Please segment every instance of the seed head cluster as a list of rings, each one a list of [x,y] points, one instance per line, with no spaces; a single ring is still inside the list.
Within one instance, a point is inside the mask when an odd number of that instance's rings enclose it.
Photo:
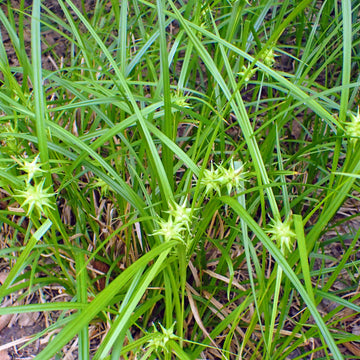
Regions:
[[[25,159],[20,159],[22,160],[15,159],[18,164],[20,165],[19,169],[23,171],[27,174],[27,179],[25,183],[25,190],[17,190],[16,197],[24,200],[20,201],[21,208],[27,209],[27,215],[29,216],[34,210],[41,218],[42,214],[46,214],[48,209],[54,209],[52,198],[56,195],[51,191],[50,187],[45,188],[45,179],[43,179],[39,182],[38,178],[43,175],[44,171],[41,167],[41,163],[38,163],[39,155],[37,155],[32,161]]]
[[[164,237],[165,241],[176,240],[186,243],[185,239],[186,235],[190,233],[190,227],[192,220],[192,209],[187,207],[185,201],[182,206],[176,203],[170,203],[169,206],[170,211],[166,211],[169,215],[167,220],[161,219],[158,222],[159,228],[153,232],[153,235],[160,235]]]
[[[233,189],[239,192],[243,189],[243,182],[246,181],[245,178],[244,166],[241,162],[236,162],[236,167],[233,160],[231,160],[227,168],[220,164],[215,170],[212,163],[210,170],[206,169],[201,180],[201,184],[205,187],[205,193],[208,195],[212,195],[214,192],[221,196],[221,189],[226,188],[229,196],[231,194]]]

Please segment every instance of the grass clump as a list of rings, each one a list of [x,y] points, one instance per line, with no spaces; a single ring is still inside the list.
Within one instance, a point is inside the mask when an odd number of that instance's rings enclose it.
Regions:
[[[30,6],[22,0],[18,9],[6,4],[0,9],[1,35],[6,41],[0,46],[1,98],[0,139],[2,146],[0,162],[2,249],[3,266],[10,269],[0,291],[1,299],[12,296],[19,304],[31,295],[35,303],[0,308],[0,315],[21,312],[40,312],[54,317],[40,336],[53,331],[54,337],[38,355],[38,359],[62,358],[75,347],[80,359],[278,359],[315,357],[330,359],[352,358],[359,338],[347,314],[358,314],[358,230],[357,222],[360,162],[358,123],[358,73],[359,24],[355,21],[360,6],[354,1],[333,2],[301,1],[143,1],[97,1],[89,13],[86,1],[57,0],[55,8],[36,0]],[[55,301],[54,285],[60,288],[67,301]],[[30,43],[25,39],[23,29],[31,31]],[[58,42],[49,45],[49,32]]]

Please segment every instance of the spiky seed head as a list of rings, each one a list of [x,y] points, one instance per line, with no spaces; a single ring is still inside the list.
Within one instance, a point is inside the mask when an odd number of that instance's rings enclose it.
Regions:
[[[244,78],[244,81],[246,83],[248,83],[255,74],[257,70],[257,68],[254,68],[249,71],[248,72],[248,68],[244,65],[243,64],[242,71],[238,73],[239,75]],[[246,74],[247,74],[246,77],[245,74]]]
[[[357,141],[358,138],[360,138],[360,107],[358,107],[357,115],[356,116],[351,113],[349,114],[351,121],[346,123],[346,131],[347,135],[355,139],[353,140],[356,141]]]
[[[88,188],[100,190],[101,197],[105,197],[108,196],[109,192],[110,192],[111,188],[108,183],[107,183],[102,179],[98,178],[94,180]]]
[[[153,337],[148,343],[149,344],[145,348],[149,348],[153,351],[159,351],[167,352],[169,351],[168,346],[168,344],[167,344],[169,340],[177,340],[178,338],[179,337],[174,334],[174,329],[175,323],[168,329],[164,328],[161,324],[159,324],[162,332],[158,331],[158,330],[155,325],[156,324],[153,324],[154,328]]]
[[[215,171],[213,164],[212,162],[210,170],[206,169],[204,171],[203,176],[201,180],[201,185],[205,186],[205,192],[207,195],[210,194],[212,195],[214,191],[219,194],[220,197],[221,195],[221,175],[218,167]]]
[[[173,218],[175,224],[176,223],[181,225],[184,227],[190,232],[190,225],[192,221],[192,209],[188,207],[187,206],[186,201],[184,201],[183,205],[180,205],[174,202],[170,203],[169,204],[169,208],[170,210],[166,212],[170,214],[168,215]]]
[[[172,216],[169,216],[168,220],[161,219],[158,221],[159,227],[159,229],[158,229],[153,232],[153,235],[159,235],[163,236],[165,241],[176,240],[183,242],[183,240],[182,233],[185,229],[184,225],[173,220]]]
[[[179,91],[177,91],[171,94],[171,100],[172,102],[180,107],[186,108],[190,108],[192,106],[188,103],[189,97],[190,96],[184,95],[186,96],[182,96]]]
[[[47,209],[55,209],[53,205],[51,200],[55,195],[54,193],[50,193],[50,188],[44,189],[44,185],[45,179],[38,184],[33,186],[33,185],[28,184],[25,191],[18,191],[17,197],[24,198],[23,202],[21,203],[21,207],[27,209],[27,213],[28,217],[34,210],[40,215],[45,214]]]
[[[232,158],[227,169],[222,165],[217,166],[216,171],[211,163],[211,170],[205,170],[203,176],[201,180],[201,184],[205,187],[205,194],[213,194],[214,191],[221,196],[221,189],[226,186],[229,196],[234,188],[239,192],[243,187],[243,182],[246,181],[245,178],[244,165],[239,161],[234,162]]]
[[[39,158],[39,154],[31,161],[28,159],[20,159],[22,160],[15,159],[16,162],[20,165],[19,169],[22,170],[27,173],[28,176],[27,183],[30,183],[32,179],[41,175],[45,172],[42,168],[41,170],[41,165],[42,164],[38,163]]]
[[[262,58],[263,61],[266,66],[271,67],[275,64],[275,56],[274,52],[272,48],[271,48],[267,50],[266,50],[263,55]]]
[[[229,166],[227,169],[225,167],[221,166],[219,168],[221,175],[220,181],[222,185],[226,186],[229,196],[231,193],[233,188],[237,190],[236,191],[240,192],[243,187],[243,185],[242,185],[245,180],[244,175],[245,174],[244,170],[244,166],[241,162],[237,162],[237,165],[240,164],[236,169],[234,163],[233,159],[231,159]]]
[[[266,231],[272,235],[271,239],[272,238],[278,245],[281,251],[285,254],[287,251],[292,252],[294,242],[296,235],[292,229],[292,220],[289,216],[284,222],[279,219],[273,220],[269,230]]]

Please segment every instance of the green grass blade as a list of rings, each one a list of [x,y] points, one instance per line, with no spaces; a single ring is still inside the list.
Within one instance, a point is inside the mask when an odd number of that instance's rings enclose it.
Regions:
[[[87,289],[88,285],[87,272],[85,271],[80,271],[85,267],[84,255],[81,253],[76,253],[76,269],[77,267],[76,282],[78,302],[81,304],[87,303],[88,299]],[[79,344],[78,349],[79,353],[79,357],[84,360],[89,360],[89,349],[90,345],[89,336],[89,332],[88,328],[89,324],[87,324],[79,331],[78,342]],[[80,315],[83,309],[79,309],[79,313]]]
[[[174,141],[176,134],[176,127],[174,123],[174,118],[172,114],[171,107],[170,81],[167,44],[166,35],[164,8],[167,1],[161,0],[156,0],[160,34],[159,40],[160,42],[160,76],[159,85],[162,89],[162,93],[164,100],[164,117],[163,117],[161,129],[168,138]],[[173,164],[173,154],[170,148],[163,146],[162,151],[162,158],[169,184],[173,190],[174,187]]]
[[[310,270],[308,260],[308,253],[304,231],[302,217],[299,215],[293,215],[295,230],[297,238],[298,248],[300,256],[301,266],[303,278],[305,283],[305,287],[310,298],[316,305],[315,301],[313,289],[311,281]]]
[[[45,111],[46,107],[42,82],[43,81],[42,77],[41,46],[40,19],[41,0],[33,0],[33,8],[31,22],[31,47],[32,59],[33,77],[34,99],[36,130],[41,163],[42,161],[44,170],[49,170],[49,159],[47,141],[47,136],[46,115]],[[50,185],[50,178],[48,172],[46,185]]]

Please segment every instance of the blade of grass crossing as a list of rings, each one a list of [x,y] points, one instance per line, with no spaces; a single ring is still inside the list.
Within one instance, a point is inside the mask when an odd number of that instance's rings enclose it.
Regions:
[[[351,54],[352,50],[352,23],[351,4],[351,0],[341,0],[343,22],[342,20],[343,30],[343,55],[342,78],[342,84],[344,87],[341,92],[341,97],[339,119],[340,122],[345,122],[347,114],[349,97],[349,88],[351,72],[352,60]]]
[[[136,66],[143,58],[146,54],[146,53],[154,42],[155,42],[158,37],[160,33],[157,29],[150,37],[147,41],[136,53],[128,65],[125,72],[125,76],[128,76],[131,72]]]
[[[273,1],[269,1],[265,0],[266,1],[263,1],[261,13],[258,16],[254,24],[253,23],[253,28],[255,32],[259,30],[259,28],[263,25],[264,21],[265,18],[271,7]],[[245,50],[247,53],[250,49],[252,45],[253,39],[254,41],[254,36],[253,32],[249,32],[248,38],[246,44]]]
[[[301,272],[303,276],[305,284],[305,287],[309,296],[313,302],[314,305],[316,306],[313,289],[311,281],[310,270],[308,259],[308,251],[306,245],[306,241],[304,232],[304,228],[302,218],[300,215],[293,215],[293,219],[295,228],[296,235],[300,257],[301,265]]]
[[[176,323],[177,335],[180,339],[179,340],[181,347],[183,346],[184,322],[184,316],[185,288],[185,284],[183,284],[182,279],[186,276],[186,272],[187,264],[182,264],[184,260],[180,259],[179,267],[180,271],[179,278],[180,276],[180,296],[178,296],[179,286],[179,282],[176,277],[177,274],[176,271],[170,271],[169,276],[172,288],[172,292],[174,295],[173,303],[174,305],[175,317]],[[168,328],[169,328],[173,325],[169,323]],[[174,267],[170,268],[174,270]]]
[[[91,69],[92,65],[92,61],[90,56],[88,47],[87,47],[83,37],[78,26],[75,22],[70,13],[67,7],[61,2],[59,2],[59,4],[66,17],[71,28],[71,34],[75,37],[77,41],[77,45],[82,51],[82,55],[88,68]],[[87,75],[94,78],[93,72],[89,71]]]
[[[360,313],[360,306],[353,303],[349,301],[338,296],[332,294],[328,292],[320,290],[316,290],[316,294],[321,295],[321,297],[322,297],[338,304],[349,309],[351,309],[356,312],[359,313]],[[360,295],[358,294],[356,296],[358,299]]]
[[[78,252],[76,255],[76,262],[75,262],[77,270],[76,277],[76,286],[78,302],[81,304],[87,303],[87,290],[88,286],[87,279],[87,271],[82,271],[85,265],[84,254]],[[89,338],[88,323],[80,330],[78,339],[79,343],[78,349],[79,353],[79,357],[84,360],[89,360]],[[79,313],[81,314],[82,310],[80,308]]]
[[[175,124],[172,123],[174,118],[171,111],[170,81],[166,36],[165,19],[164,13],[165,1],[163,0],[157,0],[158,19],[160,31],[160,35],[159,39],[160,43],[160,81],[163,92],[164,104],[164,115],[161,128],[165,135],[172,140],[174,140],[176,135]],[[174,189],[173,162],[173,154],[170,148],[169,148],[163,144],[162,153],[162,157],[165,170],[171,189]]]
[[[347,249],[340,262],[332,274],[327,281],[324,287],[323,286],[323,291],[328,292],[331,287],[333,284],[338,278],[341,271],[346,268],[347,261],[352,254],[353,254],[354,248],[359,240],[360,236],[360,229],[358,229],[350,245]]]
[[[251,286],[253,297],[258,319],[258,323],[260,324],[260,330],[264,339],[265,339],[265,335],[263,331],[262,321],[261,316],[261,306],[258,301],[258,298],[264,294],[265,290],[265,281],[258,258],[254,253],[253,249],[253,245],[249,236],[247,223],[240,217],[241,230],[245,252],[248,271]],[[238,201],[245,210],[246,208],[246,198],[245,194],[238,196]],[[259,290],[257,293],[252,268],[253,268],[252,264],[254,264],[257,280],[258,278],[258,286]]]
[[[289,216],[291,211],[290,203],[289,199],[288,190],[286,183],[285,175],[281,174],[280,174],[282,194],[283,203],[284,205],[285,217]],[[278,122],[276,122],[275,124],[276,144],[278,163],[278,167],[280,172],[284,171],[283,161],[281,153],[280,139],[279,135]]]
[[[101,343],[100,347],[97,350],[97,352],[101,352],[101,348],[107,346],[109,342],[113,339],[112,343],[113,343],[111,354],[111,360],[118,360],[120,357],[121,351],[123,347],[123,343],[128,329],[128,325],[123,327],[119,329],[116,328],[116,323],[128,304],[131,300],[131,297],[136,289],[142,276],[143,276],[144,268],[139,268],[137,273],[131,282],[129,289],[126,294],[119,309],[119,314],[117,318],[111,325],[110,329],[106,336]],[[117,330],[117,334],[113,332]]]
[[[98,161],[98,164],[102,166],[113,178],[118,184],[121,190],[119,193],[126,199],[140,212],[145,216],[148,214],[144,211],[145,205],[141,198],[135,193],[132,189],[114,170],[97,152],[93,150],[87,145],[81,141],[76,137],[61,127],[56,124],[51,124],[51,127],[54,133],[61,139],[69,144],[74,145],[85,151],[89,155]],[[106,182],[111,185],[108,179]],[[106,176],[106,174],[103,175]]]
[[[332,274],[329,279],[328,278],[322,292],[328,292],[332,285],[337,280],[340,273],[346,267],[346,263],[348,259],[353,252],[353,249],[360,235],[360,229],[355,236],[351,244],[342,258],[341,262],[334,268],[331,270]],[[306,247],[303,245],[301,251],[307,251],[306,259],[308,258],[309,250],[313,245],[313,240],[318,237],[325,225],[322,222],[320,218],[315,226],[315,231],[311,230],[306,239]],[[346,196],[339,191],[338,197],[332,200],[331,204],[335,204],[335,206],[328,207],[327,209],[321,217],[325,216],[330,219],[337,210],[337,203],[341,202],[341,197]],[[306,322],[310,315],[309,311],[306,311],[300,319],[299,324],[295,327],[293,331],[296,332],[301,331],[302,324]],[[289,260],[289,264],[293,264],[299,256],[298,252],[295,252]],[[285,351],[285,350],[289,344],[288,338],[284,343],[280,350]],[[316,276],[320,273],[313,271],[312,274],[308,274],[308,278],[311,278],[311,275]],[[294,343],[295,349],[297,345],[301,344],[301,338],[298,341]],[[304,259],[299,266],[299,270],[305,260],[305,255],[303,255]],[[316,294],[319,295],[320,293],[316,290]],[[321,300],[320,299],[316,299],[317,303]],[[302,274],[300,278],[305,278]],[[299,243],[299,251],[301,246]],[[345,186],[344,183],[341,187]],[[326,320],[327,316],[323,319]],[[312,241],[313,235],[314,237]]]
[[[358,311],[353,308],[353,304],[349,302],[345,305],[342,298],[328,292],[336,280],[338,280],[340,272],[347,268],[346,264],[349,258],[353,252],[357,242],[358,242],[360,235],[360,228],[355,235],[353,240],[340,262],[335,268],[329,269],[329,273],[332,272],[331,276],[327,280],[322,290],[315,289],[315,293],[317,296],[326,298],[333,297],[332,301],[336,302],[350,308],[352,308],[356,311]],[[309,312],[308,311],[304,313],[299,322],[293,330],[294,333],[301,331],[302,324],[306,322],[309,316]],[[279,354],[283,353],[288,346],[290,342],[290,338],[287,338],[285,342],[282,345],[277,351]],[[324,321],[330,320],[333,315],[331,312],[324,317]],[[295,347],[301,344],[301,338],[298,341],[291,345]],[[314,271],[309,274],[313,276],[318,276],[320,272]],[[319,303],[321,299],[317,298],[317,303]],[[353,266],[351,262],[347,264]],[[303,278],[303,276],[300,277]]]
[[[283,273],[282,268],[276,265],[276,280],[274,294],[270,324],[268,336],[268,342],[264,344],[267,346],[267,354],[266,359],[267,359],[271,358],[271,354],[273,354],[274,346],[275,345],[273,342],[274,337],[275,333],[275,322],[279,311],[278,309],[278,305],[281,287],[281,282]]]
[[[128,11],[127,13],[128,5],[128,0],[121,0],[121,5],[119,27],[118,34],[119,32],[118,42],[118,46],[120,57],[120,69],[124,75],[124,77],[126,73],[127,55],[127,19]]]
[[[35,110],[36,133],[38,140],[38,146],[40,154],[40,158],[43,165],[43,170],[49,170],[49,158],[48,154],[47,137],[46,115],[45,110],[46,106],[43,89],[42,82],[41,41],[40,14],[41,0],[34,0],[31,21],[31,46],[33,77],[34,104]],[[49,171],[46,171],[46,186],[50,185],[51,180]]]
[[[7,307],[0,308],[0,316],[8,314],[15,314],[35,312],[48,311],[64,311],[78,309],[83,309],[87,304],[76,303],[64,302],[57,302],[55,303],[46,303],[42,304],[42,303],[35,304],[23,305]]]
[[[163,272],[164,280],[164,298],[165,304],[164,317],[163,324],[164,324],[166,328],[168,328],[172,325],[173,321],[173,310],[174,306],[173,301],[173,296],[177,296],[177,293],[173,294],[171,283],[170,275],[172,272],[172,267],[173,266],[169,265],[167,270]],[[174,281],[175,283],[179,283],[175,280]],[[177,288],[176,291],[178,290]]]
[[[346,178],[341,182],[337,182],[336,187],[331,195],[331,200],[329,203],[330,205],[325,208],[321,214],[317,222],[307,235],[307,245],[308,251],[311,251],[315,243],[319,237],[324,228],[334,216],[338,209],[345,200],[349,193],[352,187],[356,180],[356,178]],[[354,154],[351,162],[348,162],[348,167],[343,171],[356,174],[360,174],[360,144],[355,144],[357,145],[353,152]],[[289,260],[290,264],[294,264],[296,261],[295,253],[290,262]],[[351,154],[346,155],[350,156]]]
[[[249,295],[240,305],[224,318],[224,320],[218,323],[216,327],[211,331],[210,336],[211,339],[216,339],[217,336],[220,335],[225,328],[229,328],[236,327],[236,323],[241,319],[240,314],[247,311],[247,310],[253,302],[254,299]],[[195,360],[200,359],[200,354],[204,349],[206,347],[212,342],[208,337],[204,337],[202,341],[192,352],[192,359]],[[242,344],[242,348],[240,349],[240,353],[237,359],[242,359],[242,353],[244,348],[246,344],[244,341]],[[260,359],[260,354],[254,349],[253,345],[252,348],[256,354]],[[229,333],[231,333],[231,329]]]
[[[189,71],[188,71],[192,53],[193,49],[193,44],[189,43],[185,51],[184,59],[183,61],[183,65],[181,69],[181,71],[178,82],[178,89],[183,91],[186,86],[186,82],[189,76]]]
[[[184,351],[179,345],[178,343],[172,340],[170,340],[168,344],[168,346],[172,349],[173,353],[175,353],[179,359],[186,360],[191,360],[192,358],[186,353]]]
[[[22,48],[21,43],[14,27],[10,23],[8,18],[5,14],[1,8],[0,11],[0,21],[2,25],[3,26],[4,26],[10,38],[15,51],[17,56],[20,61],[20,64],[25,68],[24,73],[29,73],[31,78],[32,76],[32,67],[26,53]]]

